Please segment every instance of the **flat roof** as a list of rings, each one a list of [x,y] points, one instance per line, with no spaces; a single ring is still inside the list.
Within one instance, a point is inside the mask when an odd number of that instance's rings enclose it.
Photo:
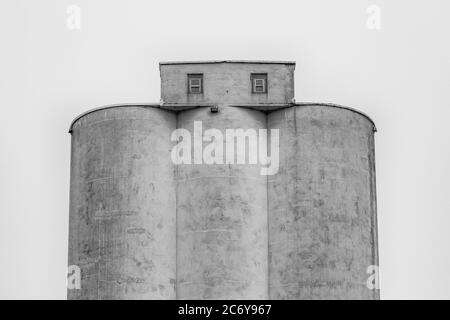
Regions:
[[[163,65],[170,65],[191,64],[210,64],[229,63],[233,63],[254,64],[277,64],[294,65],[297,63],[294,61],[281,61],[259,60],[205,60],[203,61],[171,61],[161,62],[158,64]]]

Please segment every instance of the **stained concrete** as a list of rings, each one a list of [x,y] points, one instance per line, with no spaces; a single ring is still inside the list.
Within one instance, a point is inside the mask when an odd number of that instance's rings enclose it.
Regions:
[[[367,275],[366,270],[369,265],[378,265],[378,260],[375,187],[374,173],[374,124],[365,117],[353,111],[325,106],[299,106],[269,113],[268,128],[280,128],[280,170],[277,175],[269,177],[268,185],[269,247],[269,290],[271,299],[378,299],[378,291],[369,290],[366,286]]]
[[[268,293],[267,205],[267,176],[261,176],[259,165],[244,164],[214,165],[198,164],[181,164],[177,168],[177,299],[268,299]],[[261,112],[241,108],[223,107],[216,113],[211,113],[208,107],[181,112],[178,116],[178,127],[187,129],[193,133],[193,121],[202,121],[204,130],[214,128],[223,132],[225,142],[225,130],[229,128],[258,129],[266,127],[266,115]],[[248,143],[246,151],[248,155]]]
[[[170,134],[175,129],[176,121],[175,114],[163,110],[130,106],[125,108],[112,108],[89,113],[74,123],[72,130],[72,147],[70,203],[69,254],[69,265],[79,265],[82,275],[81,290],[68,290],[68,299],[173,299],[177,296],[175,292],[176,272],[176,235],[175,231],[176,215],[176,207],[174,167],[170,159]]]
[[[82,290],[69,290],[68,299],[266,299],[378,299],[379,293],[366,288],[366,267],[378,264],[374,156],[374,125],[366,116],[346,108],[320,104],[302,105],[267,113],[236,107],[219,107],[219,113],[211,113],[207,107],[178,112],[162,110],[153,105],[148,107],[118,106],[93,111],[77,118],[72,127],[72,147],[69,252],[69,265],[78,264],[82,270]],[[176,127],[192,130],[193,122],[202,120],[205,129],[266,128],[280,129],[280,170],[275,176],[260,176],[258,165],[173,165],[169,152],[176,143],[169,140]]]

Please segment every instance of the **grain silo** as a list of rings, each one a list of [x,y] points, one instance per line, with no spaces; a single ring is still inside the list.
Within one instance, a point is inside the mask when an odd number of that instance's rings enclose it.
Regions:
[[[272,112],[268,116],[268,126],[280,128],[280,170],[277,175],[269,177],[268,186],[268,197],[270,273],[270,294],[272,299],[353,299],[357,298],[370,299],[378,297],[378,290],[368,290],[366,283],[368,276],[366,272],[369,266],[378,264],[376,231],[377,233],[374,164],[374,125],[367,117],[353,110],[334,105],[316,104],[298,104],[292,107]]]
[[[294,103],[294,62],[274,61],[208,61],[204,62],[161,62],[161,104],[112,105],[92,110],[76,118],[71,125],[72,142],[69,247],[69,264],[81,268],[81,288],[68,290],[68,299],[378,299],[379,293],[366,287],[367,268],[378,263],[374,153],[374,124],[367,116],[353,109],[331,104]],[[277,161],[275,171],[268,173],[260,156],[265,152]],[[182,143],[186,147],[179,153],[178,148]],[[210,151],[214,161],[206,159]]]

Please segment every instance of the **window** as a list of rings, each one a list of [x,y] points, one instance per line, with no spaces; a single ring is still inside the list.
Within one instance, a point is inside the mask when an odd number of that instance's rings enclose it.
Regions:
[[[253,93],[267,93],[267,74],[265,73],[263,74],[251,74],[252,92]]]
[[[188,74],[188,93],[198,94],[203,93],[203,74]]]

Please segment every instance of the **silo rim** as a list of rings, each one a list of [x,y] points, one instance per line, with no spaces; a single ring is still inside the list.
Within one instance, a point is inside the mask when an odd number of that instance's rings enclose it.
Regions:
[[[78,120],[87,115],[94,112],[102,110],[111,108],[126,107],[144,107],[158,108],[162,109],[167,110],[167,108],[162,108],[161,104],[155,103],[124,103],[120,104],[112,104],[99,107],[91,109],[77,116],[71,123],[69,127],[69,133],[72,133],[73,126]],[[288,108],[294,106],[322,106],[338,108],[348,110],[357,113],[361,115],[367,119],[372,123],[374,132],[378,131],[377,130],[375,123],[368,115],[361,111],[354,108],[349,107],[333,103],[309,102],[297,102],[292,104],[286,104],[276,109],[271,111],[279,110],[284,108]],[[208,104],[207,106],[211,106],[214,104]],[[241,107],[250,107],[242,105]],[[240,106],[238,105],[231,105],[234,106]],[[255,104],[254,107],[258,107]],[[194,105],[189,107],[195,107]]]
[[[122,107],[144,107],[161,108],[160,104],[156,103],[123,103],[121,104],[114,104],[106,105],[99,107],[93,108],[81,114],[74,118],[69,127],[69,133],[72,133],[72,130],[74,125],[78,120],[87,115],[94,112],[106,109]]]
[[[333,103],[312,102],[297,102],[293,105],[296,106],[322,106],[338,108],[348,110],[357,113],[361,115],[367,119],[372,123],[374,132],[377,132],[377,129],[375,123],[370,116],[369,116],[365,113],[357,109]]]

